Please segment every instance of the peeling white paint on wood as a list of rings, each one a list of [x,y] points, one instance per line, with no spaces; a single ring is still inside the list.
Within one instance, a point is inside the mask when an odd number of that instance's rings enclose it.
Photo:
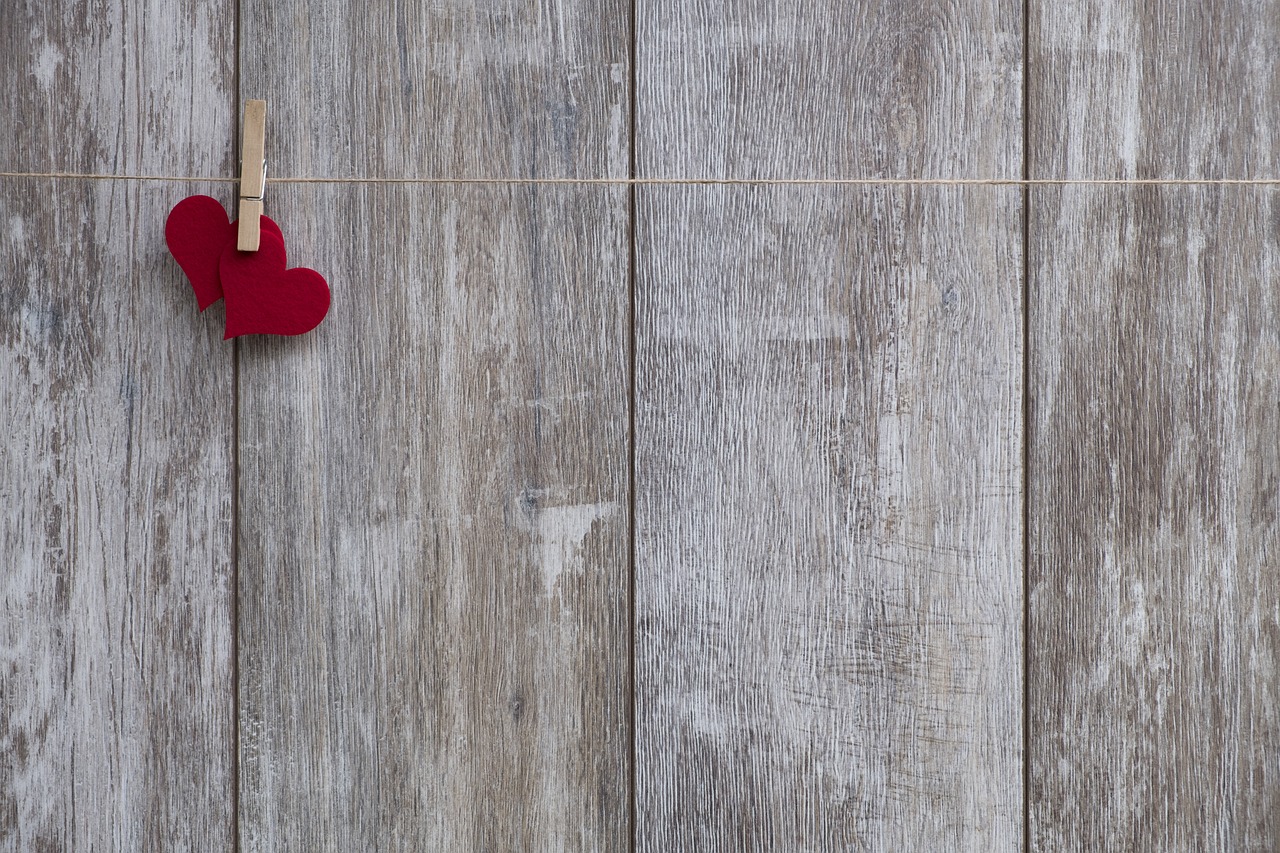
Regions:
[[[534,547],[544,580],[546,595],[552,595],[562,575],[580,573],[584,568],[584,541],[598,522],[616,516],[618,509],[617,501],[599,503],[556,506],[541,506],[534,509],[531,528],[536,540]]]

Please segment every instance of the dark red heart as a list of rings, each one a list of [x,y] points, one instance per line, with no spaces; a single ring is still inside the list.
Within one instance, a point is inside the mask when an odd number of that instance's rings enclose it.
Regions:
[[[283,239],[264,230],[258,252],[238,252],[233,241],[223,252],[219,269],[226,305],[225,340],[247,334],[300,335],[316,327],[326,315],[330,304],[330,291],[324,278],[314,270],[304,268],[286,269],[286,252]]]
[[[196,294],[200,311],[204,310],[224,296],[219,277],[219,263],[228,243],[235,244],[238,224],[230,221],[221,203],[210,196],[195,195],[180,201],[171,211],[166,221],[165,238],[170,251],[188,278]],[[278,225],[266,216],[261,219],[261,233],[272,233],[283,239]]]

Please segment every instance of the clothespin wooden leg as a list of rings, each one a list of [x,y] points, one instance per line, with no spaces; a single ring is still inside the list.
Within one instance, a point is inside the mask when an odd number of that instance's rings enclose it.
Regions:
[[[245,105],[242,140],[242,152],[238,218],[237,247],[239,251],[257,251],[260,243],[260,219],[262,215],[266,176],[265,157],[265,134],[266,100],[248,100]]]

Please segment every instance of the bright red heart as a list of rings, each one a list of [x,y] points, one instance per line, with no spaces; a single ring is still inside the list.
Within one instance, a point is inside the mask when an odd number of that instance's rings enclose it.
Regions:
[[[251,334],[300,335],[316,327],[326,315],[330,304],[330,291],[324,278],[314,270],[303,268],[286,269],[286,253],[283,239],[264,230],[258,252],[238,252],[233,243],[223,252],[219,268],[226,305],[225,339]]]
[[[221,203],[210,196],[196,195],[180,201],[171,211],[166,221],[165,238],[170,251],[188,278],[196,294],[200,310],[204,310],[224,296],[219,277],[219,263],[228,243],[235,244],[238,224],[230,221]],[[262,233],[272,233],[282,238],[281,231],[275,222],[264,216],[261,220]]]

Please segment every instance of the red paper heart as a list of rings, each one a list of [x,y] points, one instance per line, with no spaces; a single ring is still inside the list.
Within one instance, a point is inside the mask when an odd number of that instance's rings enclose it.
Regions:
[[[210,196],[196,195],[180,201],[171,211],[166,221],[165,238],[170,251],[189,280],[196,294],[200,310],[204,310],[224,296],[219,277],[219,263],[228,243],[235,243],[238,224],[230,221],[221,203]],[[283,239],[278,225],[265,215],[261,220],[261,233],[272,233]]]
[[[330,291],[324,278],[314,270],[303,268],[286,269],[286,253],[283,239],[264,230],[258,252],[238,252],[233,243],[223,252],[219,268],[226,305],[225,339],[251,334],[300,335],[316,327],[325,316],[330,304]]]

